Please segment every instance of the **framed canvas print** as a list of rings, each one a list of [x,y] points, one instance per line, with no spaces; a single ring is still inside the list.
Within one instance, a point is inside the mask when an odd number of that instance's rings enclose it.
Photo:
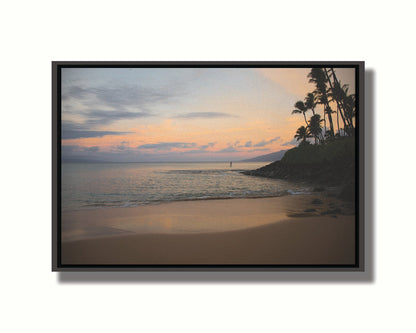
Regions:
[[[364,267],[363,174],[364,62],[60,62],[52,62],[53,162],[53,206],[52,271],[131,270],[335,270],[362,271]]]

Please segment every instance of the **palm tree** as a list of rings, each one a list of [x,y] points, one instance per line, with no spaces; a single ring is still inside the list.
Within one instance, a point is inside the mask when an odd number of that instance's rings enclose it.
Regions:
[[[328,90],[328,96],[330,97],[334,90],[333,84],[332,84],[329,72],[328,72],[327,68],[324,68],[324,72],[328,83],[329,83],[330,88]],[[337,100],[333,98],[328,100],[331,101],[336,101],[337,106],[336,113],[336,117],[338,134],[340,133],[339,120],[339,115],[341,111],[341,109],[338,100]]]
[[[323,140],[321,124],[322,121],[324,121],[319,118],[322,117],[318,114],[315,114],[310,118],[308,128],[309,128],[309,132],[312,134],[315,139],[315,145],[318,141],[322,142]]]
[[[349,125],[349,128],[351,132],[351,135],[354,131],[354,127],[353,118],[355,117],[356,113],[356,99],[354,94],[351,94],[346,96],[343,102],[345,109],[345,117]]]
[[[298,141],[302,140],[301,143],[301,144],[305,144],[307,139],[308,138],[312,137],[312,136],[307,127],[303,126],[302,126],[298,128],[296,133],[294,137]]]
[[[330,135],[333,136],[334,134],[334,127],[332,117],[333,112],[329,104],[327,87],[326,82],[327,84],[327,76],[322,68],[312,68],[308,76],[310,78],[309,82],[315,83],[316,87],[315,91],[319,104],[322,104],[324,107],[324,113],[328,115],[328,119],[330,124]]]
[[[351,125],[346,122],[345,115],[346,110],[345,109],[344,100],[347,95],[348,89],[348,85],[342,85],[341,87],[341,83],[337,78],[335,72],[333,68],[331,68],[332,76],[334,80],[333,84],[330,79],[330,75],[327,73],[328,80],[330,84],[331,88],[331,90],[329,94],[328,94],[332,99],[332,101],[335,101],[337,105],[337,122],[339,122],[338,117],[338,113],[341,117],[344,125],[344,131],[348,132],[348,127]],[[339,128],[339,123],[338,126]]]
[[[317,101],[315,95],[312,93],[308,93],[305,99],[305,103],[304,103],[307,110],[312,110],[313,115],[315,115],[315,110],[314,110],[317,104]]]
[[[296,109],[295,108],[292,112],[292,114],[298,114],[302,113],[303,114],[306,125],[309,123],[307,122],[305,112],[308,110],[303,101],[297,101],[294,106]]]
[[[318,103],[318,100],[316,95],[316,91],[313,93],[308,93],[305,99],[305,106],[306,106],[308,110],[312,110],[314,116],[315,114],[315,108]],[[322,114],[324,115],[323,119],[324,123],[324,129],[326,129],[326,121],[325,112]]]
[[[334,86],[341,87],[341,83],[338,79],[336,75],[336,73],[333,67],[331,67],[332,76],[334,80]],[[344,96],[347,96],[348,92],[348,85],[342,85],[342,88]],[[345,112],[347,112],[347,111],[343,102],[343,97],[340,101],[340,103],[343,109],[345,116]]]
[[[348,95],[348,89],[349,89],[348,85],[341,85],[341,82],[336,79],[333,85],[331,93],[329,94],[332,98],[332,99],[336,101],[338,106],[344,112],[340,112],[340,114],[344,124],[344,129],[347,134],[351,136],[354,126],[352,120],[353,115],[354,117],[355,99],[354,95]]]

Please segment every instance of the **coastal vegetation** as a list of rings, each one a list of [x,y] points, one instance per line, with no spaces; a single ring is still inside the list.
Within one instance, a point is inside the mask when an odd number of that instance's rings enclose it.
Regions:
[[[328,140],[338,137],[347,136],[352,137],[355,133],[356,98],[354,94],[349,94],[349,89],[348,85],[343,85],[336,75],[336,71],[332,68],[312,68],[308,76],[309,82],[315,84],[315,90],[307,94],[304,101],[297,101],[294,105],[295,108],[291,114],[302,114],[306,125],[297,129],[303,131],[306,127],[306,133],[313,137],[316,144],[323,144]],[[312,116],[307,121],[306,112],[312,111]]]
[[[298,146],[287,151],[281,160],[272,163],[262,168],[245,173],[250,175],[309,182],[319,186],[337,186],[339,190],[339,196],[344,199],[353,200],[355,196],[355,140],[356,118],[356,94],[350,94],[348,85],[343,85],[337,76],[335,68],[312,68],[307,77],[315,87],[314,91],[308,93],[303,101],[296,101],[292,114],[302,115],[304,124],[297,129],[294,138],[299,142]],[[307,117],[308,112],[312,112],[311,116]]]

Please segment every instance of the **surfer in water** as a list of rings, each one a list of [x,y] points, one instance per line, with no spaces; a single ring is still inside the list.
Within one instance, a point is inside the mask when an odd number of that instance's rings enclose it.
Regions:
[[[230,161],[230,169],[232,166],[232,161]]]

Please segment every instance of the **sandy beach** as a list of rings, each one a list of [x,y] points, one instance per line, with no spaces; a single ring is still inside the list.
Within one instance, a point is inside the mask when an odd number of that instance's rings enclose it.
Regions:
[[[112,208],[62,213],[62,264],[354,264],[355,250],[355,217],[351,205],[323,195],[313,194],[251,199],[208,200],[176,202],[145,206],[124,208]]]

